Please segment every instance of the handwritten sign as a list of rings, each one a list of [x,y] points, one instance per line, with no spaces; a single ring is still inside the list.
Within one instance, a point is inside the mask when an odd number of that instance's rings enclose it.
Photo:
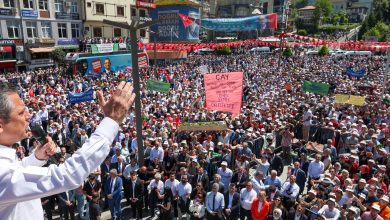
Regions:
[[[219,111],[232,112],[234,116],[240,113],[242,101],[243,72],[230,72],[232,73],[227,73],[205,74],[204,77],[205,88],[206,94],[207,110],[215,110]]]
[[[181,131],[217,131],[228,130],[228,128],[225,122],[221,121],[217,121],[213,122],[207,122],[189,123],[181,123],[178,129],[179,133]]]

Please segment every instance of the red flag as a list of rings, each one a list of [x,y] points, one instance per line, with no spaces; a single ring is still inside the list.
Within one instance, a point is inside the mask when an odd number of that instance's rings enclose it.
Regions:
[[[193,23],[194,21],[192,18],[184,14],[180,13],[179,14],[179,15],[182,21],[184,26],[187,27]]]

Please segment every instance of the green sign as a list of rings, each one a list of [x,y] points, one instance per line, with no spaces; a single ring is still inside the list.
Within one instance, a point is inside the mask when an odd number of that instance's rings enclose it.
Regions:
[[[119,50],[119,44],[117,43],[108,43],[106,44],[92,44],[91,47],[91,53],[93,54],[102,53],[106,53],[115,52]]]
[[[302,87],[305,92],[309,92],[322,95],[327,95],[329,91],[329,84],[318,83],[310,81],[305,80]]]
[[[164,93],[168,93],[170,91],[170,87],[171,85],[172,84],[159,81],[152,80],[148,80],[147,85],[148,89],[151,90]]]

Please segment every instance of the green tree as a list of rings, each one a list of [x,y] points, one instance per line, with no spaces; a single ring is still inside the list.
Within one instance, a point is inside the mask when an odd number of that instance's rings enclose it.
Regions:
[[[290,57],[294,54],[293,53],[290,47],[286,47],[288,48],[285,48],[282,54],[282,55],[286,57]]]
[[[56,48],[55,50],[51,52],[51,56],[55,62],[60,63],[62,63],[66,55],[66,53],[63,49],[59,48]]]
[[[294,3],[296,4],[293,4],[293,7],[298,9],[301,8],[302,8],[308,5],[308,0],[299,0]]]
[[[318,52],[318,55],[321,56],[329,55],[329,50],[327,46],[325,45],[323,46],[322,46]]]
[[[333,8],[332,3],[330,0],[316,0],[316,3],[315,1],[314,5],[316,8],[317,14],[319,14],[321,18],[322,17],[326,16],[326,17],[331,15],[332,13]]]
[[[217,54],[222,55],[228,55],[232,53],[231,48],[227,46],[225,46],[222,48],[217,49]]]
[[[305,36],[307,35],[307,31],[304,29],[299,29],[297,32],[298,35]]]

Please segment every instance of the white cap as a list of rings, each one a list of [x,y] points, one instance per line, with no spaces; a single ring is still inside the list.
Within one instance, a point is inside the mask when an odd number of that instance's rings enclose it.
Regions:
[[[221,166],[227,166],[228,165],[226,161],[223,161],[221,164]]]
[[[379,211],[381,210],[379,205],[375,204],[371,206],[371,208],[376,210]]]

